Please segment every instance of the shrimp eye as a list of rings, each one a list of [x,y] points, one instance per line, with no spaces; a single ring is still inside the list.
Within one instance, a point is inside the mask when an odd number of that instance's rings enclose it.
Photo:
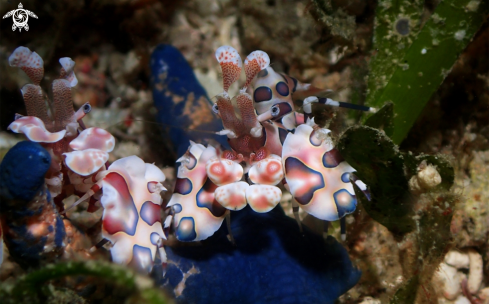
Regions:
[[[86,115],[87,114],[91,111],[91,105],[89,103],[85,103],[87,104],[83,105],[83,111]]]
[[[213,112],[217,114],[219,114],[219,110],[217,104],[218,103],[214,103],[214,105],[212,107]]]
[[[272,117],[275,117],[279,116],[280,112],[280,107],[279,109],[278,105],[274,105],[273,107],[272,105],[271,112]]]
[[[282,102],[276,104],[271,107],[271,116],[274,118],[271,118],[275,121],[292,112],[292,107],[286,102]]]

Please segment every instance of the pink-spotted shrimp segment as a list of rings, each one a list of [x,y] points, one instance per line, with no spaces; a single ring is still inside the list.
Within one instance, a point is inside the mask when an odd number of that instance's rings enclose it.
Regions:
[[[62,154],[65,155],[65,162],[68,167],[74,172],[82,176],[87,176],[92,174],[96,172],[102,168],[108,160],[109,154],[106,152],[96,149],[86,149],[82,151],[75,151]]]
[[[244,91],[249,86],[257,74],[268,67],[270,63],[270,59],[267,53],[260,50],[256,50],[249,54],[245,60],[245,67],[246,81],[243,87]]]
[[[17,67],[21,69],[25,72],[35,85],[39,85],[44,75],[44,71],[43,62],[42,58],[35,52],[30,51],[27,47],[18,47],[14,51],[9,58],[9,65],[13,67]]]
[[[297,127],[294,134],[290,133],[284,142],[282,159],[285,172],[285,178],[292,194],[303,210],[312,215],[322,220],[335,221],[354,211],[356,207],[357,201],[350,176],[355,170],[345,161],[334,147],[332,141],[328,135],[329,130],[323,129],[314,129],[306,123]]]
[[[88,149],[97,149],[106,152],[110,152],[114,149],[115,145],[115,138],[107,131],[103,129],[94,127],[83,130],[78,136],[78,137],[71,141],[69,145],[71,149],[78,151]]]
[[[238,53],[235,49],[229,46],[221,46],[215,51],[215,56],[220,65],[223,72],[223,84],[224,92],[228,92],[229,88],[233,83],[237,81],[240,75],[242,68],[242,62],[241,58]]]
[[[70,58],[68,57],[64,57],[59,59],[59,63],[61,64],[62,68],[60,77],[66,79],[69,83],[69,87],[73,87],[77,85],[78,81],[74,72],[74,68],[75,62]]]
[[[137,156],[132,156],[116,160],[108,169],[102,183],[103,195],[100,202],[104,208],[102,220],[102,236],[113,244],[110,250],[113,261],[120,264],[129,265],[143,272],[150,272],[153,266],[157,250],[159,250],[162,261],[166,263],[166,255],[162,249],[163,242],[166,238],[162,228],[161,217],[161,206],[162,200],[160,192],[165,189],[161,184],[165,179],[165,175],[156,166],[146,163]]]
[[[59,141],[65,137],[66,130],[62,130],[58,132],[52,133],[47,130],[43,121],[37,117],[33,116],[21,116],[11,123],[7,128],[16,133],[21,133],[25,134],[28,139],[33,142],[50,143],[54,143]]]
[[[247,205],[245,193],[249,185],[245,182],[240,181],[243,176],[243,168],[239,163],[232,160],[216,156],[209,160],[206,165],[206,174],[211,181],[218,186],[215,191],[215,200],[228,210],[241,210]]]
[[[100,128],[93,127],[84,130],[73,140],[69,143],[69,147],[75,151],[63,153],[65,165],[69,168],[68,175],[71,183],[77,191],[86,194],[73,205],[69,209],[73,208],[82,201],[95,193],[88,192],[92,185],[98,181],[97,177],[100,173],[101,177],[106,168],[106,164],[109,158],[109,154],[113,149],[115,145],[115,138],[108,132]],[[99,205],[95,206],[96,200],[92,198],[89,205],[89,213],[98,209]]]
[[[253,184],[246,190],[246,197],[249,204],[252,209],[257,212],[262,213],[270,211],[279,203],[282,196],[282,192],[276,185],[280,183],[283,180],[284,176],[281,159],[278,155],[271,154],[253,164],[248,172],[249,179]]]
[[[173,225],[177,239],[181,241],[199,241],[207,238],[219,229],[225,217],[226,209],[217,202],[215,198],[215,191],[218,186],[207,176],[206,167],[208,161],[217,157],[217,152],[215,148],[211,146],[207,147],[192,142],[189,150],[176,162],[181,162],[178,171],[174,194],[167,206],[171,208]]]
[[[110,133],[105,130],[100,128],[93,127],[84,130],[73,140],[69,143],[69,147],[75,151],[63,153],[67,167],[77,174],[83,176],[88,176],[102,169],[103,171],[105,169],[104,165],[108,160],[109,154],[113,149],[115,145],[115,139]]]

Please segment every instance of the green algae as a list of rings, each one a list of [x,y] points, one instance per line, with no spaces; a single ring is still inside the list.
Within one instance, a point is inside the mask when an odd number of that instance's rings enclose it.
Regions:
[[[367,126],[384,131],[387,136],[392,136],[393,131],[394,127],[393,123],[394,111],[394,106],[392,102],[388,102],[379,110],[373,115],[369,117],[365,123],[365,126]]]
[[[423,1],[399,1],[385,0],[379,2],[376,15],[374,41],[373,49],[377,52],[370,61],[370,74],[368,78],[368,92],[366,102],[369,106],[380,107],[387,102],[394,102],[394,128],[392,136],[393,143],[400,144],[407,134],[428,101],[446,77],[461,51],[463,51],[485,19],[489,9],[488,0],[474,1],[445,0],[440,2],[431,17],[420,30],[421,22],[420,16]]]
[[[374,55],[369,63],[369,69],[370,71],[367,82],[368,87],[367,96],[367,103],[377,106],[382,106],[384,103],[373,103],[381,96],[395,71],[400,67],[405,68],[405,64],[402,60],[411,44],[412,44],[419,32],[421,16],[423,10],[424,2],[419,0],[414,1],[406,0],[399,1],[387,0],[382,0],[378,2],[374,26],[373,47]],[[400,24],[405,25],[400,28]]]
[[[155,288],[152,280],[129,269],[120,265],[102,261],[88,261],[84,262],[66,262],[54,264],[49,264],[42,268],[31,272],[19,278],[13,285],[9,284],[2,284],[0,287],[0,298],[5,299],[5,303],[42,303],[46,298],[67,303],[80,299],[76,294],[71,295],[63,290],[57,289],[51,285],[47,285],[49,281],[72,276],[86,276],[112,284],[122,289],[131,295],[126,301],[126,303],[156,303],[161,304],[168,303],[172,303],[159,289]],[[67,299],[68,302],[63,302],[62,298]]]

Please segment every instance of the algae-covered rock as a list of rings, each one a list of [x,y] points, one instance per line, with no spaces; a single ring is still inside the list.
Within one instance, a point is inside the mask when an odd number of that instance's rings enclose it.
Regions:
[[[363,126],[357,126],[349,129],[343,134],[338,144],[338,149],[352,167],[356,168],[358,177],[367,183],[371,192],[371,202],[359,196],[361,202],[369,215],[375,220],[379,222],[395,234],[403,234],[412,230],[415,226],[412,216],[414,215],[412,206],[409,199],[410,194],[409,192],[408,181],[404,174],[404,160],[397,147],[385,134],[374,128]]]
[[[416,174],[419,170],[419,166],[423,163],[429,166],[433,166],[438,172],[441,178],[441,182],[432,190],[444,190],[448,191],[453,186],[454,180],[454,169],[447,157],[442,155],[429,155],[423,154],[415,156],[411,153],[404,153],[405,164],[406,168],[406,173],[408,176]]]
[[[414,303],[414,302],[416,298],[416,291],[419,286],[419,277],[417,276],[413,276],[413,277],[409,279],[406,283],[397,290],[390,302],[390,304],[409,304]]]
[[[464,182],[463,193],[464,202],[458,206],[457,216],[459,216],[461,220],[459,224],[454,222],[452,229],[458,232],[455,241],[458,247],[472,246],[477,245],[483,245],[486,249],[488,245],[489,215],[489,190],[488,186],[489,182],[489,151],[478,151],[473,153],[473,159],[469,165],[469,177],[462,181],[458,180],[459,184]],[[461,227],[456,227],[458,225]]]

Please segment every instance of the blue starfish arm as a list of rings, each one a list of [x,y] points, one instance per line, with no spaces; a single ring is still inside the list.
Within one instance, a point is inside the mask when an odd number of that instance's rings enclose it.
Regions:
[[[166,127],[171,126],[168,130],[169,136],[178,156],[183,155],[189,146],[189,140],[200,142],[204,139],[212,139],[227,147],[227,137],[216,135],[208,132],[216,132],[223,129],[221,121],[211,110],[212,104],[205,90],[200,84],[196,78],[191,68],[181,53],[174,46],[161,44],[152,53],[150,65],[151,71],[151,86],[153,94],[154,104],[158,111],[157,120]]]
[[[64,246],[64,239],[66,235],[63,220],[57,211],[50,194],[45,185],[45,175],[50,166],[51,158],[49,152],[37,143],[28,141],[24,141],[16,144],[4,157],[0,166],[0,213],[4,235],[4,240],[9,250],[11,257],[23,267],[38,267],[42,262],[54,262],[63,254]],[[47,224],[47,232],[43,234],[35,233],[38,219],[44,220],[43,224]]]
[[[226,239],[227,231],[222,227],[214,236],[203,242],[201,246],[186,246],[167,248],[169,262],[164,276],[158,278],[159,284],[176,296],[179,303],[295,303],[331,303],[357,283],[362,272],[353,266],[346,251],[333,237],[329,236],[326,240],[305,229],[304,234],[299,231],[296,221],[286,216],[279,206],[270,212],[262,214],[257,213],[247,207],[241,211],[231,213],[231,229],[236,241],[236,247]],[[162,272],[160,267],[155,273]]]
[[[7,152],[0,165],[0,196],[6,199],[17,199],[25,201],[30,201],[41,188],[44,184],[44,178],[46,173],[50,166],[51,158],[50,154],[38,143],[27,141],[17,143],[12,149]]]

